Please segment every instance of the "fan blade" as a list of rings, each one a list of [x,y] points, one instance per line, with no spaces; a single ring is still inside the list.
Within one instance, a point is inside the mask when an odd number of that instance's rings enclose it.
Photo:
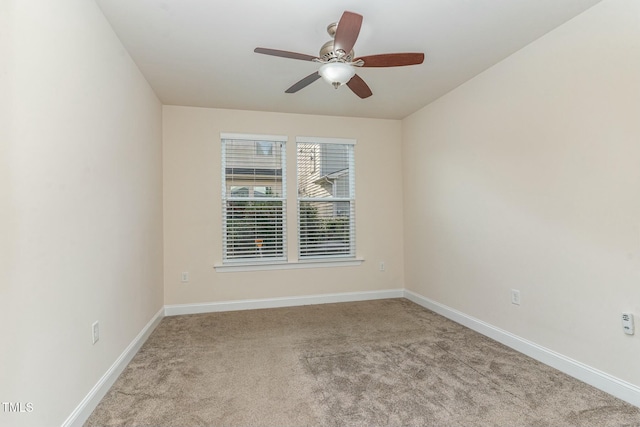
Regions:
[[[334,39],[334,52],[340,50],[344,51],[345,55],[351,52],[358,37],[362,23],[363,18],[361,15],[351,12],[345,11],[338,23]]]
[[[346,85],[358,96],[363,99],[364,99],[372,95],[371,89],[367,85],[362,78],[360,78],[356,73]]]
[[[299,81],[286,90],[285,93],[294,93],[300,90],[319,79],[321,77],[319,73],[317,71]]]
[[[253,49],[256,54],[257,53],[287,58],[294,59],[310,61],[317,58],[316,57],[309,55],[292,52],[265,48],[259,48]]]
[[[355,59],[356,62],[359,59],[365,63],[361,67],[392,67],[422,64],[424,60],[424,53],[394,53],[392,54],[383,54],[366,56]]]

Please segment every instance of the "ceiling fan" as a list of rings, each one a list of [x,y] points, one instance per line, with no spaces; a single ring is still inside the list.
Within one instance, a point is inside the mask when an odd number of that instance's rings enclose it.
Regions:
[[[319,70],[300,80],[285,91],[287,93],[295,93],[322,77],[336,88],[346,84],[356,95],[363,99],[372,95],[371,90],[361,77],[356,74],[355,67],[394,67],[421,64],[424,60],[424,53],[397,53],[373,55],[356,58],[353,49],[361,28],[363,17],[353,12],[345,11],[338,23],[332,23],[327,28],[327,32],[333,38],[322,46],[318,57],[292,52],[258,47],[253,52],[279,57],[316,62],[322,64]]]

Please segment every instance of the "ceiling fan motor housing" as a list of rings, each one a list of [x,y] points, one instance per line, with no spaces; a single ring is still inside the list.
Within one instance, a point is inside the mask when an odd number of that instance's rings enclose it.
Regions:
[[[334,51],[334,40],[330,40],[323,45],[320,50],[319,54],[319,58],[324,62],[333,62],[337,61],[352,62],[355,55],[352,49],[348,54],[344,55],[340,55],[340,53]]]

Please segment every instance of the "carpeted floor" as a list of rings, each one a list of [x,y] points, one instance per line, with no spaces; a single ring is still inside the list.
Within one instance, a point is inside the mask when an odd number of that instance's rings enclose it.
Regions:
[[[163,320],[87,421],[85,426],[461,426],[640,426],[640,409],[617,399],[404,299],[374,301],[169,317]]]

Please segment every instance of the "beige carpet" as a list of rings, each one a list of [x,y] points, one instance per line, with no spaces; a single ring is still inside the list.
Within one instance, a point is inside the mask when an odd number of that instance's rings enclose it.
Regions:
[[[539,426],[640,426],[640,410],[404,299],[374,301],[170,317],[164,319],[87,421],[86,426]]]

